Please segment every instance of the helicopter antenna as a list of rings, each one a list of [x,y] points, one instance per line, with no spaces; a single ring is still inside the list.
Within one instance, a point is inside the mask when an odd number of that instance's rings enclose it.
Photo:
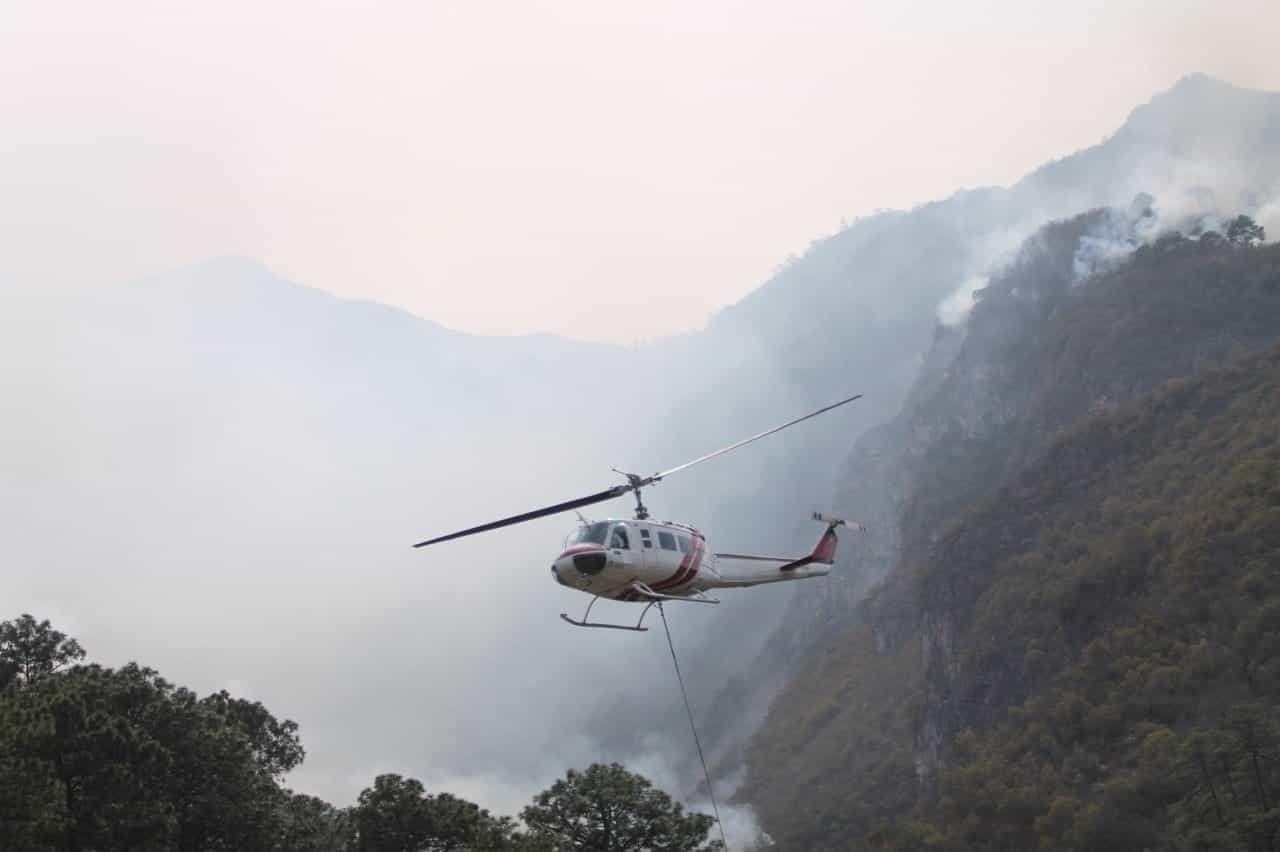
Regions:
[[[620,497],[630,492],[634,493],[636,501],[636,518],[642,520],[648,518],[649,514],[641,499],[641,489],[661,481],[666,477],[739,448],[858,399],[863,395],[857,394],[765,431],[741,440],[665,471],[646,476],[614,470],[627,479],[626,484],[618,484],[599,492],[505,518],[414,544],[416,548],[517,524],[595,504]]]

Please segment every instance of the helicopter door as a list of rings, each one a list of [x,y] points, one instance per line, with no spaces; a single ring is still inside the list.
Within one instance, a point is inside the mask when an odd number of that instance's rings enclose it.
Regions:
[[[625,523],[619,523],[614,525],[610,533],[608,545],[610,560],[616,563],[630,574],[636,574],[642,565],[642,558],[638,549],[640,545],[636,539],[635,530],[630,528]]]

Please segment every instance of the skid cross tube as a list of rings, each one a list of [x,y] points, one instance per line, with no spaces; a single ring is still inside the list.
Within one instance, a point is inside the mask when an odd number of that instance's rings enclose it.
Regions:
[[[694,596],[679,596],[663,594],[655,591],[645,584],[635,580],[630,588],[644,597],[652,601],[666,601],[689,602],[709,604],[720,604],[719,600],[708,597],[699,592]]]
[[[562,612],[559,616],[566,622],[577,627],[615,629],[639,632],[647,632],[648,628],[643,626],[644,618],[653,606],[664,601],[689,602],[707,604],[720,604],[719,600],[705,596],[700,592],[695,596],[686,597],[666,595],[653,591],[650,587],[635,580],[627,588],[649,600],[635,625],[620,624],[590,621],[590,612],[596,601],[601,599],[599,595],[592,597],[581,619],[574,619]]]

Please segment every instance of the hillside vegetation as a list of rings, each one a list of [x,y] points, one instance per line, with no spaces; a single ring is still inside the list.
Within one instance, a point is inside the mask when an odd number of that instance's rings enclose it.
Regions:
[[[1094,417],[1074,428],[1033,467],[989,499],[937,545],[948,561],[926,567],[919,580],[922,590],[947,597],[956,614],[957,664],[972,673],[968,692],[944,697],[990,713],[954,737],[923,818],[900,836],[904,848],[1078,849],[1163,848],[1273,849],[1280,829],[1280,717],[1280,353],[1279,349],[1190,381],[1175,381],[1119,412]]]
[[[956,354],[939,362],[891,428],[910,481],[899,500],[899,558],[887,582],[859,610],[854,624],[826,644],[777,701],[751,753],[752,774],[743,795],[761,808],[767,828],[785,849],[910,848],[1271,848],[1277,823],[1275,692],[1280,603],[1275,584],[1280,530],[1280,353],[1270,348],[1280,336],[1280,249],[1171,237],[1139,252],[1119,268],[1080,282],[1070,272],[1076,248],[1104,214],[1094,213],[1051,226],[1025,247],[1017,262],[983,292],[961,340],[938,339]]]

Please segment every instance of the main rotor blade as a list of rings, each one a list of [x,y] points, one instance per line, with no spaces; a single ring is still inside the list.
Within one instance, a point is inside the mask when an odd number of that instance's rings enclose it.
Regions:
[[[735,443],[670,469],[646,478],[645,484],[662,480],[668,476],[746,445],[804,421],[861,398],[862,394],[858,394],[827,406],[768,430],[741,440]]]
[[[601,492],[506,518],[414,544],[414,549],[433,544],[513,525],[550,515],[564,512],[612,499],[627,493],[632,489],[627,485],[620,485]]]

